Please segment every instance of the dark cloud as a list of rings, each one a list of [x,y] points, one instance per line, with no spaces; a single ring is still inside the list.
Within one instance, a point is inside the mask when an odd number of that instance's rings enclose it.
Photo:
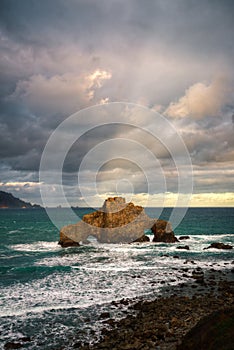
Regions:
[[[233,92],[234,22],[233,24],[234,2],[230,0],[185,1],[153,0],[106,1],[82,0],[41,0],[1,0],[0,5],[0,152],[1,162],[4,166],[1,170],[1,181],[6,181],[7,176],[12,181],[28,181],[33,178],[38,180],[38,171],[42,151],[49,136],[57,126],[71,114],[83,108],[105,101],[128,101],[142,104],[160,111],[167,111],[169,119],[181,133],[189,150],[194,166],[210,168],[217,162],[225,171],[218,177],[219,168],[215,169],[217,182],[209,180],[215,176],[209,172],[205,175],[201,172],[195,174],[196,186],[201,191],[219,190],[228,191],[233,185],[228,168],[233,160],[233,128],[231,124],[231,117],[234,109]],[[73,145],[64,163],[64,182],[70,195],[79,165],[87,152],[104,140],[124,136],[141,144],[152,151],[163,166],[169,183],[168,187],[172,192],[177,186],[176,180],[170,175],[173,171],[173,162],[169,153],[164,145],[150,136],[126,126],[111,127],[105,126],[96,129],[82,136],[80,140]],[[121,164],[112,163],[111,167],[123,173],[129,170],[129,178],[135,185],[135,192],[144,192],[146,188],[145,181],[140,178],[140,170],[125,164],[123,160]],[[100,170],[99,183],[105,182],[100,180],[110,178],[108,190],[113,191],[112,175],[107,165]],[[224,82],[220,89],[211,87],[221,77]],[[204,96],[201,92],[210,86],[212,90],[207,92],[203,108]],[[168,140],[173,144],[173,136],[167,136]],[[34,190],[24,189],[23,194],[29,193]],[[136,176],[133,181],[131,169]],[[151,166],[146,159],[147,169]],[[183,119],[174,120],[178,116]]]
[[[212,51],[218,48],[227,49],[234,35],[232,30],[234,6],[232,0],[217,1],[168,1],[155,0],[137,1],[133,0],[127,1],[86,1],[82,0],[78,1],[50,0],[46,1],[26,0],[21,1],[13,0],[1,0],[1,28],[18,41],[32,45],[51,45],[51,41],[55,46],[66,38],[83,44],[88,48],[92,49],[109,44],[112,50],[116,44],[120,45],[119,39],[123,40],[123,47],[127,43],[135,45],[142,44],[156,46],[159,39],[167,45],[175,44],[179,48],[184,46],[193,51],[201,48]]]

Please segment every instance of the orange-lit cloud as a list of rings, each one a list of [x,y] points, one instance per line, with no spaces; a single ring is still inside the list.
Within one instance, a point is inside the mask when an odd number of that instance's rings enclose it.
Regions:
[[[166,110],[165,114],[171,117],[179,118],[188,117],[192,117],[198,119],[208,116],[219,116],[222,108],[225,104],[229,102],[230,98],[231,90],[229,84],[227,80],[223,78],[219,78],[208,84],[200,82],[193,85],[186,90],[185,95],[180,98],[177,102],[172,102]]]

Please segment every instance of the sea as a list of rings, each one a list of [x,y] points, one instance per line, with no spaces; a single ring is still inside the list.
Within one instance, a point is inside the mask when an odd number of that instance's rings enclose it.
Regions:
[[[233,263],[233,250],[204,249],[214,241],[234,245],[234,208],[189,208],[183,220],[175,230],[176,236],[189,235],[190,239],[173,244],[154,243],[150,242],[139,244],[100,244],[91,236],[89,244],[78,247],[62,248],[58,245],[59,231],[50,220],[45,209],[0,209],[0,349],[8,342],[22,342],[22,349],[73,349],[79,341],[87,341],[91,343],[97,339],[103,326],[103,316],[108,315],[114,319],[121,319],[126,312],[125,300],[151,299],[163,294],[167,287],[173,290],[178,284],[189,280],[178,272],[184,266],[192,267],[194,263],[203,269],[224,270]],[[91,208],[79,208],[74,210],[78,218],[87,213],[93,212]],[[159,218],[168,220],[172,209],[165,207]],[[50,209],[57,211],[57,215],[66,218],[66,209]],[[155,218],[155,208],[147,208],[145,213]],[[177,245],[188,245],[191,250],[177,249]],[[68,216],[60,226],[70,223],[68,210]],[[119,302],[122,307],[115,307]],[[146,232],[151,237],[150,232]]]

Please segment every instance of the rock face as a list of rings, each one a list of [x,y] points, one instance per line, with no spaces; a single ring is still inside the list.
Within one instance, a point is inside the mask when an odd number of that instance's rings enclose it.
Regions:
[[[154,234],[153,242],[159,242],[172,243],[178,241],[174,234],[170,223],[163,220],[152,219],[144,211],[143,207],[135,205],[132,203],[126,203],[124,198],[118,197],[108,198],[103,204],[102,208],[90,214],[84,215],[81,221],[76,224],[63,227],[60,232],[60,239],[59,244],[63,247],[74,246],[78,246],[80,242],[86,242],[89,236],[94,236],[99,242],[106,243],[121,243],[144,242],[151,240],[144,234],[144,230],[149,230],[151,229]]]
[[[200,320],[194,328],[187,333],[178,349],[179,350],[195,350],[199,349],[216,350],[229,350],[233,349],[233,343],[234,321],[234,308],[229,308],[231,309],[227,309],[216,311]]]
[[[209,246],[206,248],[204,248],[204,250],[212,248],[221,249],[232,249],[232,246],[227,244],[216,242],[214,243],[213,243]]]
[[[64,248],[74,246],[79,246],[80,244],[69,238],[62,232],[60,232],[60,239],[58,243]]]
[[[118,197],[110,198],[104,201],[103,207],[99,210],[93,213],[84,215],[83,217],[83,221],[93,226],[104,228],[114,228],[123,226],[129,224],[140,216],[141,216],[141,220],[150,218],[144,213],[144,209],[140,206],[136,206],[132,203],[126,203],[124,198]]]
[[[153,242],[158,242],[171,243],[178,242],[178,240],[175,236],[170,223],[164,220],[157,220],[151,229],[154,234]]]
[[[145,212],[142,206],[136,206],[132,203],[126,203],[124,198],[118,197],[108,198],[104,203],[101,209],[93,213],[84,215],[81,221],[76,224],[63,227],[60,232],[60,239],[59,244],[62,246],[71,246],[75,243],[85,242],[90,235],[96,237],[99,242],[108,243],[130,243],[140,238],[144,235],[144,231],[151,228],[155,222],[156,219],[151,219]]]
[[[0,210],[1,208],[8,209],[6,208],[17,209],[37,209],[41,208],[41,206],[36,204],[32,205],[31,203],[27,202],[15,197],[10,193],[2,191],[0,191]]]

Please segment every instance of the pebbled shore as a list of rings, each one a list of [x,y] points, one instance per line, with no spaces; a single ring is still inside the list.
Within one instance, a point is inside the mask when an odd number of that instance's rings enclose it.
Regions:
[[[178,285],[168,286],[165,282],[165,286],[155,300],[147,300],[143,297],[139,299],[122,299],[118,301],[112,301],[111,306],[115,311],[127,316],[119,320],[110,318],[115,312],[103,312],[98,316],[102,325],[101,332],[91,331],[90,336],[90,343],[85,342],[81,332],[77,329],[76,336],[72,337],[70,344],[60,346],[52,349],[63,350],[79,349],[84,350],[95,350],[99,349],[106,350],[233,350],[234,318],[234,262],[226,262],[227,269],[221,271],[219,263],[213,264],[210,268],[202,270],[194,261],[192,267],[174,268],[187,276],[187,282]],[[29,337],[19,337],[5,343],[3,349],[5,350],[23,348],[29,348],[33,338]]]
[[[162,296],[153,301],[146,301],[142,300],[132,305],[129,305],[129,313],[124,319],[117,321],[108,318],[108,314],[103,316],[106,320],[103,321],[103,328],[101,334],[101,338],[98,343],[92,345],[88,344],[83,344],[78,341],[74,345],[74,347],[82,350],[94,350],[98,349],[109,350],[109,349],[116,350],[174,350],[179,349],[186,350],[194,349],[180,344],[185,336],[200,320],[218,310],[232,310],[234,307],[234,292],[233,269],[229,269],[224,271],[211,270],[206,271],[204,281],[194,280],[194,282],[183,284],[169,290],[167,295],[163,297]],[[225,345],[225,340],[227,336],[224,332],[221,341],[224,345],[224,350],[229,349],[228,344]],[[233,322],[232,324],[232,333],[233,331]],[[206,343],[206,350],[208,348]],[[216,349],[211,347],[210,349]]]

